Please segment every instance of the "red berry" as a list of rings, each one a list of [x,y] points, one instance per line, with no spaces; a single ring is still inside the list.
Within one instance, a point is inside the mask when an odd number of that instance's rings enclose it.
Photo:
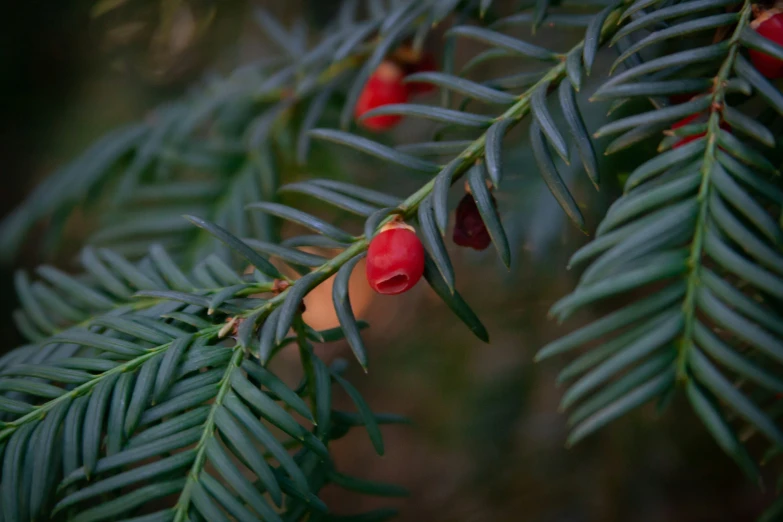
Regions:
[[[407,71],[409,74],[421,72],[431,72],[437,70],[437,65],[433,55],[430,53],[423,53],[418,61],[410,66]],[[422,94],[434,91],[436,88],[435,84],[420,82],[410,82],[408,86],[412,94]]]
[[[691,123],[704,116],[703,114],[697,113],[686,117],[673,124],[671,128],[676,129],[681,128]]]
[[[677,129],[699,121],[706,121],[707,117],[707,113],[697,113],[689,116],[673,124],[671,129]],[[673,150],[696,140],[706,135],[706,132],[699,133],[684,137],[675,143],[672,147]],[[731,127],[725,122],[721,120],[720,127],[725,130],[731,130]]]
[[[424,249],[420,240],[409,226],[399,223],[392,223],[372,239],[369,246],[366,265],[366,275],[371,288],[381,294],[393,295],[405,292],[413,287],[423,275],[424,267]]]
[[[669,96],[669,100],[671,104],[676,105],[690,101],[696,95],[693,93],[685,93],[683,94],[676,94]]]
[[[758,34],[780,45],[783,45],[783,13],[776,9],[771,9],[764,13],[751,24]],[[783,78],[783,61],[761,51],[750,49],[749,53],[751,61],[756,69],[765,77],[771,79]]]
[[[358,119],[364,114],[372,109],[386,105],[406,102],[409,94],[407,86],[402,81],[404,72],[392,62],[384,61],[376,70],[365,85],[357,101],[355,108],[355,118],[367,129],[375,131],[384,131],[399,123],[403,117],[396,115],[390,115],[376,116],[362,120]]]
[[[491,239],[475,202],[471,194],[465,194],[458,206],[456,210],[456,221],[453,233],[453,239],[454,243],[460,246],[472,248],[480,251],[485,249],[491,244]],[[497,204],[493,196],[492,201],[495,205]]]
[[[706,135],[706,133],[701,133],[685,137],[675,143],[672,147],[672,149],[676,149],[694,141]]]
[[[699,118],[703,116],[702,114],[693,114],[677,122],[672,125],[672,129],[677,129],[688,125],[696,122]],[[678,148],[686,144],[696,140],[706,135],[706,132],[695,134],[684,137],[675,143],[672,147],[674,149]]]

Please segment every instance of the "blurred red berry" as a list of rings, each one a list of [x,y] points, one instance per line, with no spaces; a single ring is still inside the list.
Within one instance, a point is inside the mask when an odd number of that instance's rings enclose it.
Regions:
[[[437,65],[434,56],[430,53],[422,53],[418,61],[410,65],[405,71],[409,74],[421,72],[432,72],[437,70]],[[412,82],[407,84],[412,94],[422,94],[431,92],[437,89],[434,84],[421,82]]]
[[[409,44],[404,44],[397,48],[393,53],[392,58],[403,70],[405,77],[415,73],[426,72],[432,72],[437,70],[437,63],[432,53],[420,50],[415,48]],[[412,82],[407,84],[411,94],[418,94],[430,92],[435,90],[436,86],[430,83],[420,82]]]
[[[672,129],[676,129],[681,128],[693,123],[702,122],[706,122],[708,115],[705,113],[700,113],[691,115],[679,121],[672,125]],[[676,149],[694,141],[706,135],[706,132],[699,133],[684,137],[675,143],[672,147],[672,149]],[[726,122],[722,121],[720,123],[720,128],[728,131],[732,129]]]
[[[765,12],[754,21],[751,26],[759,35],[780,45],[783,45],[783,13],[776,9],[772,9]],[[764,76],[770,79],[776,79],[783,78],[783,61],[777,58],[757,50],[749,49],[749,54],[751,61],[756,69]]]
[[[682,94],[676,94],[669,96],[669,100],[671,104],[676,105],[690,101],[696,95],[693,93],[684,93]]]
[[[403,76],[403,70],[391,61],[385,61],[379,66],[366,83],[356,103],[354,115],[361,125],[370,130],[379,132],[387,130],[400,122],[403,116],[391,115],[376,116],[362,120],[359,118],[366,113],[375,108],[391,104],[405,103],[408,99],[409,91],[407,86],[402,82]]]
[[[452,238],[454,243],[460,246],[472,248],[480,251],[485,249],[491,244],[491,239],[472,195],[468,193],[461,200],[456,210],[456,220]],[[496,202],[493,196],[492,201],[496,207]]]
[[[424,249],[421,242],[411,227],[401,223],[391,223],[371,240],[368,251],[366,266],[366,277],[372,289],[381,294],[393,295],[402,293],[412,288],[423,275],[424,267]]]
[[[686,117],[672,125],[672,129],[676,129],[684,127],[692,123],[694,123],[704,115],[701,114],[693,114],[693,115]],[[680,147],[686,144],[696,140],[704,136],[706,132],[695,134],[688,136],[684,137],[675,143],[672,148],[675,149]]]

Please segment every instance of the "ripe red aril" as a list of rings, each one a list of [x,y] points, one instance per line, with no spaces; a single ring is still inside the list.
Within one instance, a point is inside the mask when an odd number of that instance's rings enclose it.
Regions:
[[[421,242],[411,227],[401,222],[392,222],[383,227],[382,231],[371,240],[368,250],[366,265],[366,277],[372,289],[381,294],[393,295],[402,293],[412,288],[423,275],[424,267],[424,249]]]
[[[372,109],[390,104],[404,103],[408,100],[409,91],[407,86],[402,82],[403,76],[403,70],[391,61],[384,61],[369,78],[358,99],[355,108],[354,115],[361,125],[370,130],[379,132],[387,130],[400,122],[402,117],[398,115],[389,115],[375,116],[360,121],[361,116]]]
[[[696,123],[698,119],[703,116],[700,114],[694,114],[680,120],[672,125],[672,129],[676,129],[681,128],[693,123]],[[672,147],[674,149],[678,148],[686,144],[696,140],[704,136],[706,132],[695,134],[684,137],[675,143]]]
[[[484,222],[478,210],[476,203],[471,194],[467,193],[460,202],[456,210],[456,219],[452,237],[455,244],[481,251],[486,249],[491,243],[491,239]],[[495,197],[492,197],[492,202],[496,205]]]
[[[696,95],[693,93],[684,93],[682,94],[676,94],[669,96],[669,100],[671,104],[676,105],[690,101]]]
[[[430,53],[421,53],[418,61],[410,66],[408,73],[410,74],[421,72],[432,72],[437,70],[436,62],[433,55]],[[435,84],[420,82],[412,82],[408,84],[411,94],[422,94],[434,91],[436,88]]]
[[[707,121],[708,113],[697,113],[682,119],[672,125],[672,129],[678,129],[694,123],[703,123]],[[683,137],[672,146],[672,149],[676,149],[694,141],[706,135],[706,132],[698,133]],[[720,124],[720,128],[728,131],[732,129],[725,121],[721,120]]]
[[[432,72],[437,70],[437,64],[433,54],[424,50],[417,49],[407,43],[397,48],[393,54],[392,59],[402,67],[405,76],[422,72]],[[426,93],[436,90],[436,85],[424,82],[411,82],[407,84],[410,94],[419,94]]]
[[[764,12],[751,23],[751,27],[761,36],[778,44],[783,46],[783,11],[779,8],[773,8]],[[756,69],[764,76],[770,79],[776,79],[783,78],[783,61],[764,52],[753,49],[749,49],[749,54],[751,61]]]

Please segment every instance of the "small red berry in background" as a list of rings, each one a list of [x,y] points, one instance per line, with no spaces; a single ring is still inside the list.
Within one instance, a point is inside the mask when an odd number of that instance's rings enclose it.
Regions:
[[[704,115],[698,114],[693,114],[677,122],[672,125],[672,129],[676,129],[681,128],[693,123],[695,123]],[[674,149],[678,148],[696,140],[706,135],[706,131],[702,133],[696,134],[689,136],[684,137],[675,143],[672,147]]]
[[[437,66],[434,57],[431,53],[422,53],[418,62],[412,65],[408,74],[423,72],[432,72],[437,70]],[[431,92],[436,90],[436,86],[430,83],[418,82],[412,82],[408,84],[411,94],[422,94]]]
[[[402,69],[391,61],[383,61],[366,83],[356,103],[354,115],[361,125],[370,130],[379,132],[387,130],[400,122],[403,117],[398,115],[388,115],[376,116],[359,121],[361,116],[372,109],[390,104],[405,103],[408,98],[409,92],[408,88],[402,81],[404,75]]]
[[[751,23],[751,27],[760,35],[780,45],[783,45],[783,10],[777,8],[773,8],[762,13]],[[783,62],[779,59],[754,49],[749,49],[749,54],[751,61],[756,69],[765,77],[771,79],[776,79],[783,78]]]
[[[689,101],[695,97],[695,93],[686,93],[682,94],[678,94],[672,95],[669,98],[670,103],[674,105],[685,103]]]
[[[392,59],[402,67],[405,76],[421,72],[432,72],[437,70],[437,64],[433,54],[429,52],[418,50],[409,45],[403,45],[394,52]],[[436,90],[436,86],[430,83],[420,82],[412,82],[407,84],[410,94],[421,94],[431,92]]]
[[[382,228],[381,232],[372,239],[369,246],[366,264],[366,277],[372,289],[381,294],[392,295],[400,294],[412,288],[423,275],[424,267],[424,249],[421,242],[411,227],[401,222],[391,222]]]
[[[491,243],[491,239],[479,211],[474,199],[470,193],[466,193],[458,205],[456,212],[456,220],[452,238],[455,244],[459,246],[471,248],[480,251],[485,250]],[[492,202],[496,207],[496,202],[493,195]]]
[[[708,115],[705,113],[700,113],[691,115],[673,124],[671,129],[676,129],[681,128],[693,123],[702,122],[706,122]],[[706,135],[706,132],[699,133],[684,137],[675,143],[672,147],[672,149],[676,149],[694,141]],[[720,128],[728,131],[732,129],[726,122],[722,121],[720,123]]]

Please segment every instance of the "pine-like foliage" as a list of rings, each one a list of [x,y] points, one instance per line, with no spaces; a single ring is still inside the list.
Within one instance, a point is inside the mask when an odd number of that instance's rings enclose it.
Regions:
[[[304,32],[283,27],[265,12],[256,13],[264,31],[286,54],[279,60],[246,66],[157,111],[146,121],[113,132],[43,183],[2,225],[2,250],[10,253],[35,223],[48,218],[53,238],[73,208],[93,202],[101,224],[81,254],[82,275],[69,275],[50,266],[39,267],[37,282],[20,272],[15,283],[23,308],[14,317],[30,343],[0,358],[0,520],[341,520],[317,496],[327,482],[368,495],[403,495],[401,488],[341,475],[329,458],[329,443],[356,426],[364,426],[378,454],[384,452],[379,425],[405,419],[373,412],[342,374],[344,364],[325,365],[311,345],[345,339],[366,371],[368,358],[348,295],[348,279],[378,228],[398,215],[414,221],[428,251],[424,278],[476,337],[488,342],[487,330],[455,289],[456,278],[442,238],[448,223],[450,186],[464,175],[501,261],[509,267],[513,253],[490,192],[503,185],[503,138],[514,125],[530,116],[530,142],[541,178],[578,229],[587,230],[577,203],[558,172],[557,159],[579,161],[595,187],[599,185],[598,157],[576,98],[604,43],[618,50],[620,55],[592,99],[612,100],[612,109],[639,111],[599,128],[595,137],[620,135],[605,148],[608,154],[666,133],[657,156],[640,163],[627,179],[623,196],[611,207],[592,241],[573,256],[572,265],[588,264],[575,291],[552,307],[559,320],[603,298],[626,296],[616,310],[543,348],[539,359],[590,346],[563,370],[560,380],[573,381],[562,401],[571,410],[572,444],[635,407],[656,398],[665,403],[680,386],[716,441],[757,481],[756,461],[739,440],[758,432],[773,442],[770,459],[783,444],[776,394],[783,393],[783,262],[779,216],[783,199],[775,165],[783,95],[742,56],[751,47],[783,59],[783,50],[749,29],[753,6],[748,0],[530,2],[507,18],[492,17],[492,1],[424,0],[362,4],[348,0],[317,44],[308,49]],[[440,70],[408,76],[407,81],[433,84],[442,90],[442,105],[388,104],[363,116],[402,115],[441,123],[434,140],[394,147],[349,131],[357,99],[372,71],[405,40],[420,47],[431,29],[449,23]],[[404,198],[337,180],[311,179],[278,187],[279,174],[308,163],[314,139],[333,149],[348,147],[429,177],[417,191]],[[546,23],[584,27],[584,39],[571,49],[551,50],[508,35],[505,28]],[[333,300],[341,328],[318,332],[302,322],[302,299],[335,273]],[[363,220],[363,232],[355,234],[277,199],[291,193],[308,196]],[[499,57],[539,63],[535,71],[478,82],[469,78],[474,66]],[[298,346],[304,379],[291,388],[266,366],[288,344]],[[464,39],[487,46],[460,71],[454,69],[454,49]],[[340,388],[355,402],[356,414],[332,409],[332,395]],[[278,241],[281,220],[315,232]],[[307,245],[327,246],[337,254],[328,259],[299,249]],[[677,120],[703,112],[707,122],[671,128]],[[336,100],[341,130],[323,127]],[[670,107],[667,96],[688,93],[693,99]],[[360,519],[384,520],[394,513],[381,509]],[[783,508],[779,502],[767,515],[772,521]],[[452,92],[465,100],[454,108]]]
[[[34,343],[15,350],[0,360],[3,421],[0,433],[5,449],[1,495],[5,520],[33,520],[60,512],[78,520],[105,520],[128,514],[158,498],[177,495],[176,507],[150,516],[152,520],[186,519],[194,508],[210,521],[222,508],[239,520],[297,518],[311,510],[326,511],[315,493],[329,481],[367,493],[400,495],[402,490],[341,475],[329,464],[327,444],[357,425],[365,425],[377,452],[384,453],[378,423],[404,421],[391,415],[374,416],[355,389],[340,376],[342,366],[327,367],[313,352],[310,342],[331,342],[342,338],[342,330],[313,331],[290,311],[278,309],[279,322],[266,321],[259,340],[254,324],[272,308],[275,300],[258,297],[273,291],[273,284],[259,272],[241,276],[213,255],[187,275],[178,269],[163,249],[154,246],[145,260],[136,265],[109,251],[83,251],[84,278],[74,278],[48,266],[39,270],[46,283],[30,283],[23,274],[17,277],[17,287],[25,307],[17,316]],[[259,343],[264,361],[288,344],[298,344],[308,379],[294,391],[258,361]],[[359,414],[331,410],[332,387],[335,383],[354,400]],[[273,330],[282,321],[288,321],[279,340]],[[269,501],[279,506],[286,495],[285,513],[278,514]],[[270,427],[278,428],[287,438],[279,441]],[[313,396],[312,412],[302,397]],[[114,500],[96,502],[110,493]],[[229,484],[241,501],[225,488]],[[204,470],[208,463],[215,473]],[[269,264],[256,260],[264,269]]]
[[[780,252],[782,233],[775,217],[783,200],[779,186],[768,179],[778,173],[765,152],[775,145],[775,135],[764,123],[778,124],[774,111],[783,114],[783,99],[777,89],[752,67],[741,51],[743,47],[757,48],[783,58],[783,50],[749,30],[752,3],[693,1],[643,12],[655,2],[637,2],[623,13],[625,19],[638,15],[613,36],[613,42],[634,38],[614,64],[629,62],[626,69],[602,84],[593,97],[615,100],[652,96],[650,111],[613,121],[598,130],[597,135],[621,135],[608,147],[616,151],[646,136],[655,135],[688,115],[708,112],[708,121],[679,128],[661,142],[659,155],[637,167],[626,180],[624,195],[613,204],[597,231],[597,238],[573,256],[571,265],[588,264],[575,291],[555,305],[551,312],[562,320],[581,307],[608,297],[636,291],[630,303],[542,349],[539,358],[565,353],[598,339],[602,341],[572,362],[561,373],[561,381],[573,381],[562,399],[562,407],[571,408],[572,443],[635,407],[658,396],[664,400],[678,382],[684,388],[695,411],[719,443],[756,481],[759,477],[754,465],[727,419],[743,419],[777,446],[783,444],[783,435],[768,408],[783,389],[779,365],[783,360],[783,256]],[[652,44],[718,28],[724,29],[722,37],[698,47],[673,48],[671,53],[644,61],[633,56]],[[690,102],[663,108],[655,98],[681,93],[695,93]],[[766,105],[749,103],[750,93],[757,93]],[[688,136],[699,137],[689,142],[679,141]]]

